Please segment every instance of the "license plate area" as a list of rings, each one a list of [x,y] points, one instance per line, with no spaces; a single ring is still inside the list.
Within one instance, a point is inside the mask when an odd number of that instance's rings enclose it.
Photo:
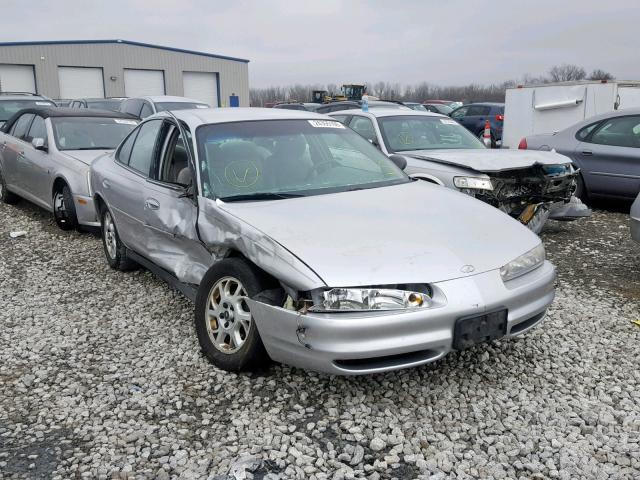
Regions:
[[[481,315],[462,318],[458,319],[455,324],[454,331],[453,348],[457,350],[462,350],[479,343],[484,343],[505,336],[507,331],[507,324],[508,310],[501,310]]]

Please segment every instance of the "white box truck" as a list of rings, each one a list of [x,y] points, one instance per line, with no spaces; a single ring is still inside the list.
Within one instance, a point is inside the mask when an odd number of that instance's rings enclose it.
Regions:
[[[502,144],[503,148],[517,148],[522,137],[534,134],[557,132],[589,117],[618,109],[640,107],[640,81],[611,81],[582,81],[555,83],[527,86],[520,85],[506,90]]]

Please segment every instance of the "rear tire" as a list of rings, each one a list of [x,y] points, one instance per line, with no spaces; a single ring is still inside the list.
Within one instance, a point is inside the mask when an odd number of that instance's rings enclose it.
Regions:
[[[8,190],[1,169],[0,172],[0,202],[7,204],[15,204],[19,202],[20,198],[16,195]]]
[[[256,298],[259,294],[261,302],[281,306],[284,300],[284,292],[278,287],[273,285],[264,273],[240,258],[229,258],[221,261],[212,266],[203,278],[199,287],[195,304],[195,328],[202,351],[211,363],[221,369],[234,372],[265,368],[271,361],[262,342],[257,327],[245,298]],[[268,291],[272,294],[267,296],[263,292]]]
[[[101,211],[101,234],[106,260],[111,268],[120,271],[129,271],[137,268],[138,264],[127,256],[127,249],[121,241],[118,234],[113,218],[108,208],[104,207]]]
[[[62,188],[55,191],[53,195],[53,212],[56,223],[61,230],[66,231],[74,230],[78,228],[78,222],[72,194],[70,188],[65,184]]]

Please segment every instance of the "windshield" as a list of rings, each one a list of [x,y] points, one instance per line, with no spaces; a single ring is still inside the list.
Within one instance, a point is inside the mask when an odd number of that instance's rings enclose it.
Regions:
[[[159,102],[154,104],[158,112],[163,111],[167,111],[188,109],[201,108],[209,108],[209,105],[204,103],[188,102]]]
[[[32,99],[28,100],[4,100],[0,99],[0,121],[5,122],[18,111],[28,108],[40,107],[55,106],[52,102],[44,100],[36,100]]]
[[[112,118],[80,117],[56,117],[51,119],[55,141],[58,150],[70,150],[115,149],[126,135],[136,127],[137,121],[128,119]]]
[[[394,116],[377,118],[387,150],[391,152],[397,152],[417,150],[444,149],[484,149],[484,145],[472,134],[454,120],[437,116],[411,115],[413,116]]]
[[[226,200],[241,199],[261,199],[277,196],[303,196],[385,186],[410,181],[406,175],[388,158],[366,140],[337,121],[321,120],[270,120],[206,125],[198,127],[196,136],[201,167],[202,192],[206,197]]]
[[[102,109],[118,111],[119,108],[123,100],[118,100],[112,99],[110,100],[87,101],[87,107],[90,109]]]

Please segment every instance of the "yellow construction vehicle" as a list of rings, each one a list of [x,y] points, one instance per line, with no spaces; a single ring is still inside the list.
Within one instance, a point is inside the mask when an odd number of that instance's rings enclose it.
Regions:
[[[312,102],[319,103],[327,103],[350,100],[359,102],[366,93],[366,84],[344,84],[341,88],[341,92],[336,94],[323,90],[315,90],[312,94]]]

